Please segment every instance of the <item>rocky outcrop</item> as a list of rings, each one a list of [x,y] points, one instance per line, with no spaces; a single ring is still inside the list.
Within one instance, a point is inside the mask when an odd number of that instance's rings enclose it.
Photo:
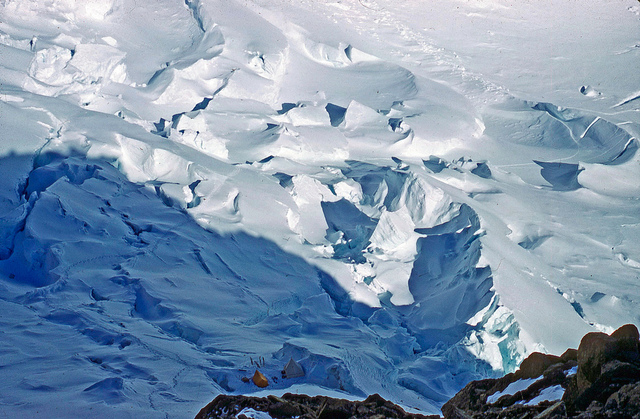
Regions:
[[[600,404],[605,405],[610,397],[627,385],[635,385],[640,379],[640,367],[639,336],[637,328],[632,325],[625,325],[610,335],[602,333],[590,333],[584,336],[578,349],[578,370],[576,375],[569,383],[563,399],[570,414],[588,409],[593,403],[592,409]],[[628,387],[625,391],[629,391]]]
[[[574,368],[577,364],[576,360],[571,358],[564,360],[560,357],[538,353],[534,353],[522,362],[522,367],[516,372],[507,375],[499,379],[489,379],[470,383],[443,406],[442,410],[446,419],[487,418],[516,418],[535,417],[541,414],[554,405],[554,401],[543,401],[527,405],[539,397],[544,398],[544,391],[548,389],[555,389],[556,396],[559,390],[557,386],[564,388]],[[553,399],[552,393],[549,398]]]
[[[577,350],[569,349],[560,357],[538,353],[531,354],[521,365],[518,371],[500,378],[471,382],[447,403],[442,408],[445,419],[516,418],[554,419],[565,418],[629,418],[640,419],[640,367],[639,334],[635,325],[625,325],[610,335],[603,333],[590,333],[584,336]]]
[[[564,418],[587,419],[640,419],[640,335],[635,325],[624,325],[610,335],[603,333],[590,333],[584,336],[577,349],[569,349],[561,356],[533,353],[522,362],[519,370],[498,379],[488,379],[471,382],[443,406],[442,411],[445,419],[560,419]],[[222,418],[243,419],[243,408],[265,413],[276,419],[298,418],[303,419],[335,418],[340,419],[428,418],[435,419],[440,417],[406,413],[402,408],[375,394],[363,401],[350,401],[320,396],[312,397],[302,395],[286,394],[281,397],[269,396],[264,398],[221,395],[202,410],[195,419]]]
[[[439,419],[439,416],[428,416],[408,413],[398,406],[384,399],[376,394],[369,396],[365,401],[351,401],[321,396],[310,397],[310,396],[286,393],[281,397],[272,396],[262,397],[220,395],[198,413],[195,419],[244,419],[250,416],[241,413],[249,409],[260,412],[265,412],[275,419],[287,419],[291,418],[308,419],[345,419],[356,418],[379,419],[393,418],[400,419]]]

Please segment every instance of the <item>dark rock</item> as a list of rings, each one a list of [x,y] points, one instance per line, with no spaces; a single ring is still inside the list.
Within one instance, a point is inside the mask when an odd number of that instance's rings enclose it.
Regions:
[[[640,368],[631,364],[618,361],[612,361],[604,365],[602,373],[592,385],[578,393],[573,400],[568,396],[565,399],[571,407],[570,411],[587,409],[593,402],[602,403],[606,402],[609,397],[627,384],[634,383],[640,380]]]
[[[542,412],[535,417],[535,419],[561,419],[567,417],[566,408],[564,402],[560,401],[552,405]]]
[[[544,371],[543,375],[545,379],[550,380],[557,383],[561,383],[566,380],[568,370],[576,366],[578,362],[574,361],[569,361],[559,364],[555,364],[551,366]]]
[[[268,411],[271,416],[288,417],[294,417],[301,416],[304,412],[298,404],[290,403],[282,401],[284,402],[276,402],[269,406]]]
[[[578,349],[578,387],[581,391],[592,384],[600,374],[602,365],[607,361],[613,358],[616,348],[615,344],[616,340],[605,333],[595,332],[584,336]]]
[[[568,348],[560,357],[564,362],[573,361],[577,361],[578,352],[577,349]]]
[[[638,347],[638,342],[640,339],[640,333],[635,325],[631,324],[627,324],[622,326],[615,331],[610,335],[612,338],[620,340],[628,338],[637,351]]]
[[[463,410],[454,405],[448,405],[450,406],[444,405],[448,407],[446,409],[446,413],[445,414],[445,409],[443,406],[443,413],[447,419],[473,419],[473,418],[472,414],[468,414]]]
[[[636,363],[640,362],[640,343],[639,332],[635,325],[627,324],[614,331],[611,335],[612,338],[616,339],[617,343],[617,350],[616,359],[626,362]]]
[[[237,396],[220,395],[199,412],[195,419],[237,419],[239,412],[248,407],[257,411],[268,412],[273,418],[280,419],[298,418],[303,419],[385,419],[389,418],[402,419],[439,419],[439,416],[429,416],[408,413],[398,406],[376,394],[369,396],[365,401],[351,401],[321,396],[310,397],[310,396],[287,393],[281,397],[270,396],[261,398],[241,395]]]
[[[532,418],[547,410],[554,403],[544,402],[536,406],[527,406],[518,402],[532,400],[544,389],[551,386],[561,384],[568,381],[564,372],[576,362],[565,364],[556,362],[559,357],[547,357],[540,354],[533,357],[528,366],[525,363],[525,372],[521,374],[509,374],[499,379],[490,379],[471,382],[442,407],[442,411],[446,419],[483,419]],[[502,397],[494,404],[487,404],[487,398],[499,391],[503,391],[512,383],[529,375],[536,375],[532,378],[543,377],[527,388],[512,395],[506,395]],[[541,365],[551,365],[540,373]],[[554,417],[549,413],[546,417],[550,418]]]
[[[504,379],[504,388],[495,378],[470,382],[441,408],[445,418],[455,419],[464,418],[467,412],[477,412],[481,411],[483,406],[486,406],[486,401],[488,396],[507,387],[509,383]]]
[[[493,419],[524,418],[547,419],[572,418],[627,418],[640,419],[640,360],[638,330],[634,325],[625,325],[610,335],[602,333],[588,333],[582,340],[578,349],[569,349],[560,357],[538,353],[533,353],[523,361],[518,371],[496,380],[483,380],[470,383],[443,406],[442,411],[446,419]],[[488,397],[499,391],[504,391],[509,384],[517,380],[541,377],[528,387],[512,395],[505,395],[491,405],[487,403]],[[527,406],[526,402],[533,399],[545,389],[559,385],[566,389],[562,401],[543,402],[535,406]],[[568,371],[577,365],[577,374],[568,377]]]
[[[606,363],[615,359],[627,362],[638,362],[640,355],[638,352],[639,346],[639,333],[637,327],[629,324],[621,327],[612,333],[610,336],[603,333],[589,333],[582,338],[578,351],[578,387],[581,389],[593,383],[601,373],[602,366]]]
[[[601,413],[602,409],[604,408],[603,404],[595,400],[593,400],[586,409],[585,413],[593,415],[596,414]]]
[[[637,415],[640,416],[640,383],[627,384],[618,391],[610,396],[605,405],[605,410],[609,411],[620,412],[624,411],[633,412],[637,412]]]
[[[538,352],[534,352],[522,362],[519,369],[515,374],[516,379],[536,378],[540,376],[551,366],[555,364],[563,363],[561,357],[545,354]]]
[[[563,398],[570,414],[588,409],[594,401],[601,404],[605,403],[609,397],[626,385],[640,380],[640,361],[638,331],[634,325],[624,325],[610,335],[602,333],[588,333],[582,340],[578,349],[578,371],[576,377],[569,384]]]

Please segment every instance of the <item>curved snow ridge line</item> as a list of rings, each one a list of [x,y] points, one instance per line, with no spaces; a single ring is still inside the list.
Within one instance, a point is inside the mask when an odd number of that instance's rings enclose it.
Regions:
[[[613,108],[621,107],[630,103],[636,100],[640,99],[640,91],[633,93],[613,106]]]
[[[496,122],[500,124],[511,122],[517,124],[508,132],[508,141],[547,149],[568,150],[576,150],[574,155],[560,159],[559,162],[575,164],[579,162],[606,164],[618,164],[626,162],[634,156],[634,137],[622,126],[608,121],[605,117],[577,109],[565,108],[548,103],[526,101],[512,97],[486,108],[485,113],[485,124],[487,124],[487,135],[492,136],[497,129]]]
[[[173,66],[157,71],[150,82],[156,91],[161,91],[155,104],[176,107],[176,103],[183,103],[182,107],[192,107],[192,111],[205,110],[215,95],[220,94],[224,97],[235,98],[248,98],[271,102],[259,92],[257,97],[252,92],[247,96],[240,91],[237,83],[230,84],[230,75],[236,73],[238,83],[254,70],[241,61],[238,67],[229,68],[228,64],[218,60],[210,61],[201,60],[183,70],[173,70]],[[354,68],[339,69],[336,75],[338,79],[352,79],[356,77],[361,78],[366,74],[371,83],[356,82],[348,84],[348,80],[341,80],[340,86],[349,86],[351,92],[341,93],[332,100],[330,96],[336,94],[335,78],[315,80],[321,88],[324,84],[324,94],[329,97],[323,106],[340,102],[344,107],[355,99],[379,108],[391,107],[394,101],[410,99],[415,96],[417,89],[411,73],[399,67],[387,65],[383,62],[375,64],[365,62],[353,64]],[[273,77],[280,78],[287,67],[283,60],[290,60],[285,53],[275,63],[275,69],[268,70]],[[267,62],[263,52],[250,52],[249,63],[253,63],[256,59],[263,63],[258,66],[267,72]],[[368,84],[379,85],[374,99],[370,92],[371,88]],[[261,91],[263,87],[274,88],[268,83],[260,82],[261,86],[256,91]],[[358,120],[357,113],[347,119]],[[331,126],[339,126],[332,118]],[[291,116],[298,111],[290,112],[284,111]],[[214,93],[202,93],[207,90]],[[277,83],[282,84],[285,80],[281,80]],[[350,131],[355,127],[347,127]]]
[[[400,143],[413,135],[413,130],[405,122],[404,114],[411,111],[397,110],[403,107],[397,104],[390,110],[377,111],[352,100],[346,108],[325,101],[312,103],[304,102],[282,104],[282,109],[275,114],[248,113],[239,111],[230,113],[207,109],[213,99],[208,97],[194,107],[192,111],[176,114],[171,118],[172,124],[162,118],[151,132],[188,145],[213,156],[234,162],[251,162],[266,163],[275,156],[311,164],[311,160],[332,161],[338,164],[349,158],[353,147],[360,147],[358,143],[373,135],[382,141],[377,153],[382,155],[385,143],[399,147]],[[244,128],[229,131],[221,124],[223,120],[234,124],[245,122]],[[325,138],[321,143],[315,140],[320,136]],[[223,84],[220,91],[228,84]]]
[[[529,183],[546,187],[550,185],[553,190],[562,191],[575,191],[584,187],[601,194],[619,196],[637,189],[623,180],[638,170],[636,166],[638,142],[632,131],[624,124],[615,124],[607,120],[605,115],[601,116],[577,109],[564,108],[548,103],[533,103],[512,98],[489,107],[485,111],[484,118],[487,128],[486,135],[493,137],[499,136],[510,143],[526,147],[533,152],[532,161],[541,167],[540,175],[547,183],[540,183],[538,175],[534,177],[524,171],[520,172],[525,175],[522,179]],[[510,130],[504,131],[503,124],[510,124]]]
[[[316,62],[331,67],[346,67],[357,63],[366,62],[383,62],[380,58],[374,56],[366,53],[355,48],[350,44],[344,43],[340,43],[336,46],[332,46],[324,43],[314,41],[309,36],[307,31],[292,24],[285,26],[284,33],[289,41],[289,46],[302,53]]]
[[[300,35],[301,31],[292,31],[298,35],[291,35],[289,45],[285,44],[274,47],[269,47],[258,41],[254,41],[245,47],[245,57],[239,58],[239,51],[231,50],[225,56],[237,62],[237,67],[241,69],[239,78],[257,88],[255,79],[248,78],[253,66],[264,69],[270,66],[277,69],[271,72],[284,75],[284,68],[289,73],[287,80],[291,80],[294,85],[300,84],[300,77],[295,76],[303,69],[307,74],[309,69],[304,69],[304,62],[309,58],[332,67],[338,62],[351,63],[345,70],[353,66],[369,64],[378,60],[358,51],[346,44],[342,46],[335,47],[313,41],[305,35]],[[347,101],[342,97],[337,101],[328,96],[336,93],[329,90],[335,90],[334,86],[329,89],[323,87],[332,72],[318,71],[318,76],[314,81],[314,85],[307,88],[314,91],[324,93],[329,101],[344,106],[353,98],[371,106],[371,99],[352,95]],[[264,100],[261,85],[253,93],[243,90],[239,80],[223,92],[229,97],[236,97],[241,94],[246,98]],[[278,75],[278,81],[276,86],[264,85],[271,90],[282,90],[290,97],[288,82]],[[245,15],[258,26],[273,31],[273,27],[265,28],[269,25],[263,20],[242,10],[241,14]],[[303,52],[303,57],[296,56],[295,63],[290,55],[298,53],[298,49],[305,51],[313,51],[308,54]],[[340,83],[341,87],[349,88],[355,83],[350,83],[345,80]],[[336,72],[339,78],[350,77],[348,73]],[[384,95],[388,89],[378,88],[376,93]],[[223,32],[231,34],[232,28],[224,27]],[[280,29],[286,34],[289,30],[286,25]],[[284,58],[273,60],[274,54]],[[383,107],[373,105],[374,109]],[[331,77],[332,81],[335,85],[335,78]],[[363,66],[359,71],[366,70]],[[240,35],[243,41],[245,35]],[[379,65],[385,64],[380,60]],[[384,105],[390,106],[391,102]],[[311,45],[308,49],[305,45]]]
[[[591,148],[600,151],[600,154],[584,162],[591,163],[614,163],[619,159],[627,149],[629,142],[633,139],[629,133],[623,128],[607,121],[601,117],[584,115],[579,111],[565,108],[561,108],[551,104],[545,103],[538,103],[533,106],[533,109],[546,112],[553,118],[563,124],[566,128],[570,137],[576,144],[580,148]],[[633,155],[625,156],[625,159],[629,159]],[[594,160],[602,157],[606,160]]]

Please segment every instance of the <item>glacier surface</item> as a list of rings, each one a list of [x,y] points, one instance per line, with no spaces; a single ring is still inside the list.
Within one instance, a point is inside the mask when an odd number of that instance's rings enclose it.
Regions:
[[[217,394],[301,392],[359,399],[376,392],[413,411],[433,413],[470,380],[510,373],[533,350],[559,354],[591,330],[610,332],[624,323],[640,324],[640,156],[637,152],[640,132],[640,8],[635,1],[596,0],[588,7],[572,1],[434,0],[429,2],[378,0],[101,0],[4,0],[0,5],[0,261],[0,417],[191,417]],[[305,369],[305,377],[280,379],[280,370],[292,357]],[[241,379],[259,369],[271,380],[265,391]]]

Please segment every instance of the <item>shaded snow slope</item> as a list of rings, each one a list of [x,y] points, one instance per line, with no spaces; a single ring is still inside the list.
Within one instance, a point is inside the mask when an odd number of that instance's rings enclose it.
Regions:
[[[223,235],[204,230],[189,215],[164,203],[153,189],[131,183],[107,161],[40,153],[31,169],[29,157],[7,157],[16,166],[9,180],[20,186],[8,198],[3,236],[7,238],[0,270],[3,275],[3,369],[7,377],[20,377],[18,382],[5,381],[4,406],[35,414],[46,409],[55,416],[86,414],[98,404],[103,415],[122,411],[144,416],[196,408],[200,400],[218,392],[252,391],[251,385],[241,382],[242,372],[250,372],[252,360],[262,357],[261,367],[270,377],[278,375],[283,363],[294,356],[306,370],[306,376],[293,381],[334,388],[359,396],[374,392],[389,392],[417,406],[423,403],[415,392],[425,393],[434,404],[446,400],[446,393],[423,385],[413,390],[412,374],[398,373],[397,368],[420,368],[417,353],[433,345],[419,342],[429,336],[402,326],[397,311],[367,309],[372,315],[361,320],[353,315],[349,298],[329,276],[298,257],[287,254],[271,242],[239,232]],[[470,353],[453,353],[437,367],[441,372],[459,367],[448,364],[456,360],[473,361]],[[434,376],[430,381],[455,388],[455,379]],[[293,380],[272,383],[272,388],[288,387]]]
[[[258,388],[240,380],[259,364],[271,380],[291,357],[304,366],[306,377],[272,382],[270,388],[340,393],[357,398],[376,392],[407,407],[433,413],[468,381],[511,371],[532,351],[560,353],[592,329],[610,331],[624,323],[638,323],[639,215],[638,93],[639,9],[632,1],[598,1],[588,9],[568,1],[512,4],[501,1],[392,2],[387,0],[293,1],[162,0],[142,5],[134,1],[6,0],[0,8],[0,254],[0,366],[4,377],[0,412],[10,417],[31,414],[157,417],[189,417],[218,393],[250,393]]]

